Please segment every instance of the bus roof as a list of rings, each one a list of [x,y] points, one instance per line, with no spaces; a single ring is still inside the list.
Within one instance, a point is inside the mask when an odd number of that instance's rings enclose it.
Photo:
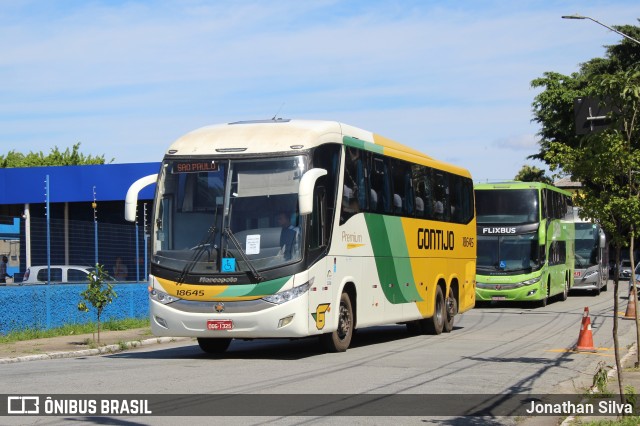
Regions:
[[[384,137],[359,128],[335,121],[274,119],[266,120],[244,121],[206,126],[192,131],[177,139],[166,151],[167,156],[189,156],[233,154],[253,154],[290,152],[291,153],[312,148],[325,143],[343,143],[386,155],[429,166],[433,166],[465,176],[471,177],[466,169],[438,161],[416,150]]]
[[[567,191],[545,183],[539,182],[506,181],[502,182],[484,183],[479,183],[474,185],[474,190],[508,189],[541,189],[545,188],[562,193],[566,195],[571,195],[571,193]]]

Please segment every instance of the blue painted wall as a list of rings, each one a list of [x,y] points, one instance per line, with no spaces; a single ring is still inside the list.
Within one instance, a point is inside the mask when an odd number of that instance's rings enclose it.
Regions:
[[[6,286],[0,287],[0,334],[5,334],[11,331],[30,329],[48,329],[58,327],[70,323],[84,323],[96,321],[96,314],[92,306],[87,302],[90,312],[82,312],[77,309],[77,303],[84,300],[79,294],[87,288],[87,284],[61,284],[57,285]],[[113,302],[103,310],[101,320],[135,318],[146,318],[149,314],[149,309],[147,283],[114,284],[114,289],[117,295]]]

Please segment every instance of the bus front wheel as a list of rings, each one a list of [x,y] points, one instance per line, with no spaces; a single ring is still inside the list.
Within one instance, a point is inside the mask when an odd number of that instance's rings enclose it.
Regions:
[[[231,342],[232,338],[197,338],[198,344],[201,349],[205,352],[211,354],[220,354],[225,352],[228,348]]]
[[[320,341],[325,350],[329,352],[343,352],[347,350],[350,344],[353,334],[353,328],[354,324],[353,317],[353,311],[349,293],[343,292],[340,299],[338,318],[338,326],[336,331],[329,333],[320,335]]]

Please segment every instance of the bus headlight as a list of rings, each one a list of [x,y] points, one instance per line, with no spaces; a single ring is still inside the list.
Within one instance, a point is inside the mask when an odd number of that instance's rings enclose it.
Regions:
[[[150,289],[149,294],[151,299],[163,304],[167,304],[180,300],[179,298],[172,296],[164,292],[154,289]]]
[[[296,298],[302,295],[307,292],[310,286],[308,282],[304,284],[293,288],[289,290],[272,295],[261,298],[268,302],[276,304],[281,304],[287,302]]]
[[[542,276],[539,276],[522,282],[520,284],[523,286],[531,285],[536,283],[540,281],[541,277]]]
[[[592,277],[598,273],[598,271],[593,270],[591,271],[586,273],[583,277],[584,281],[585,280],[589,278]]]

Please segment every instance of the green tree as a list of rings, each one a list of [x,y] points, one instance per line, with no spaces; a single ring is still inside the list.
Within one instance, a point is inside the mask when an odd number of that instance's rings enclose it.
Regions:
[[[105,160],[104,155],[97,156],[85,155],[79,152],[81,142],[74,144],[71,150],[68,148],[61,152],[57,146],[51,149],[50,153],[46,155],[41,151],[36,153],[30,152],[26,155],[14,150],[9,151],[6,155],[0,155],[0,168],[38,167],[45,166],[91,165],[94,164],[105,164]]]
[[[615,248],[615,261],[619,264],[621,247],[632,241],[640,220],[639,198],[640,188],[640,146],[638,121],[640,112],[640,47],[625,38],[619,45],[608,46],[606,58],[595,58],[581,65],[580,71],[567,76],[552,72],[544,73],[543,77],[532,81],[532,87],[544,89],[533,102],[534,120],[541,125],[539,146],[541,151],[533,156],[549,165],[550,169],[571,175],[573,180],[582,184],[575,199],[582,216],[599,222],[607,233]],[[614,112],[610,113],[611,123],[606,130],[582,136],[576,134],[573,110],[574,97],[594,96],[605,100]],[[621,373],[617,327],[619,278],[616,274],[614,285],[614,319],[613,334],[620,395],[624,394]],[[635,38],[640,34],[640,27],[619,26],[615,28]]]
[[[96,342],[100,343],[100,334],[101,316],[103,311],[113,300],[117,295],[113,289],[113,285],[106,279],[108,275],[104,270],[102,265],[97,264],[95,272],[88,275],[89,281],[87,288],[79,294],[85,299],[77,304],[78,310],[88,313],[89,309],[85,301],[92,305],[96,312],[97,328],[98,337]]]
[[[534,166],[527,165],[523,165],[519,172],[517,174],[514,179],[519,181],[526,182],[541,182],[551,184],[552,182],[551,178],[545,175],[545,171]]]

